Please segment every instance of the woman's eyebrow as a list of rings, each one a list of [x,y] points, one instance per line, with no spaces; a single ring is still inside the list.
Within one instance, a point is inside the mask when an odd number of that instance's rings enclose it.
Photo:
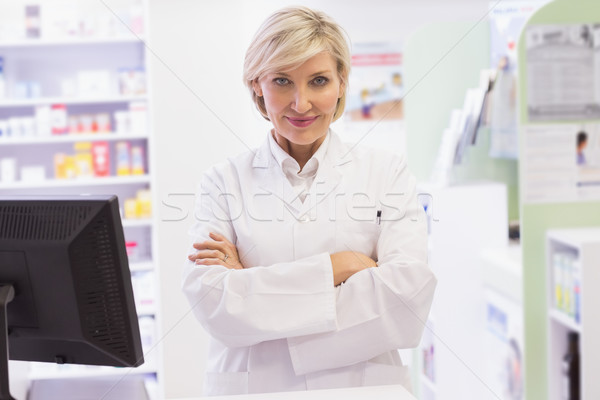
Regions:
[[[328,69],[329,70],[325,70],[314,73],[308,76],[312,77],[329,73],[332,73],[332,71]],[[290,77],[290,75],[284,72],[275,72],[272,74],[288,78]]]
[[[311,77],[315,76],[322,75],[329,73],[332,73],[331,70],[322,70],[324,71],[317,72],[309,76],[311,76]]]

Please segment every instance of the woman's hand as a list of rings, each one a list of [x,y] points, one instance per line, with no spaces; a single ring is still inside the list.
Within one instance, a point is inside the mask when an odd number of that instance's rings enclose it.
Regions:
[[[377,267],[377,263],[368,256],[362,253],[351,251],[344,251],[336,253],[330,255],[331,259],[334,278],[334,285],[336,286],[344,282],[355,273],[367,268],[373,267]]]
[[[209,237],[214,240],[209,240],[202,242],[193,244],[193,247],[198,251],[194,254],[189,255],[188,259],[198,265],[221,265],[230,269],[243,269],[244,267],[240,261],[236,246],[228,240],[222,235],[210,232]]]

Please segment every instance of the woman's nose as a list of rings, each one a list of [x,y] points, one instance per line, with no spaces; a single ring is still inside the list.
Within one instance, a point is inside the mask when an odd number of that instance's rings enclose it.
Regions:
[[[298,113],[303,114],[309,111],[312,107],[309,94],[307,90],[303,88],[299,88],[295,91],[292,105],[292,109]]]

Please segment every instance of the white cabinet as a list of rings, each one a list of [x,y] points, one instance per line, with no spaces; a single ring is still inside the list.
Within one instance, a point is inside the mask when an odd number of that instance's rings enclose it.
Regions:
[[[600,398],[600,381],[596,378],[597,362],[600,358],[600,321],[597,308],[600,303],[600,291],[598,287],[600,280],[600,228],[579,228],[574,229],[548,230],[546,238],[547,245],[548,291],[548,379],[550,400],[561,400],[570,398],[562,396],[567,392],[567,380],[563,372],[565,367],[563,360],[568,351],[568,335],[572,332],[577,334],[580,360],[580,399],[593,399]]]
[[[419,359],[418,385],[415,391],[419,398],[430,400],[459,399],[496,399],[485,381],[485,359],[488,354],[484,341],[486,302],[480,254],[482,248],[508,246],[508,228],[506,188],[502,183],[481,183],[443,187],[419,186],[419,196],[423,203],[427,200],[430,225],[429,263],[438,280],[430,316],[418,351]]]
[[[154,199],[152,152],[152,135],[149,117],[150,104],[146,50],[143,39],[146,4],[137,0],[120,0],[107,3],[88,0],[48,0],[31,7],[32,2],[16,1],[0,5],[0,194],[116,194],[123,214],[123,224],[146,361],[141,368],[131,369],[33,363],[29,371],[29,379],[84,377],[106,375],[145,374],[154,388],[160,376],[159,360],[153,348],[157,339],[157,289],[156,217],[152,210]]]

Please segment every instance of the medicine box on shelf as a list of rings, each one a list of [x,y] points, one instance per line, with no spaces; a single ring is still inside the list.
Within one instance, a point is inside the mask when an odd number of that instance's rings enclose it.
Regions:
[[[587,228],[552,230],[547,231],[546,261],[547,269],[548,335],[548,390],[549,400],[561,400],[568,391],[569,379],[567,375],[568,364],[565,360],[569,351],[569,336],[575,333],[578,339],[580,394],[582,399],[593,399],[600,398],[600,380],[596,378],[597,361],[600,357],[600,320],[596,310],[600,302],[600,228]]]

